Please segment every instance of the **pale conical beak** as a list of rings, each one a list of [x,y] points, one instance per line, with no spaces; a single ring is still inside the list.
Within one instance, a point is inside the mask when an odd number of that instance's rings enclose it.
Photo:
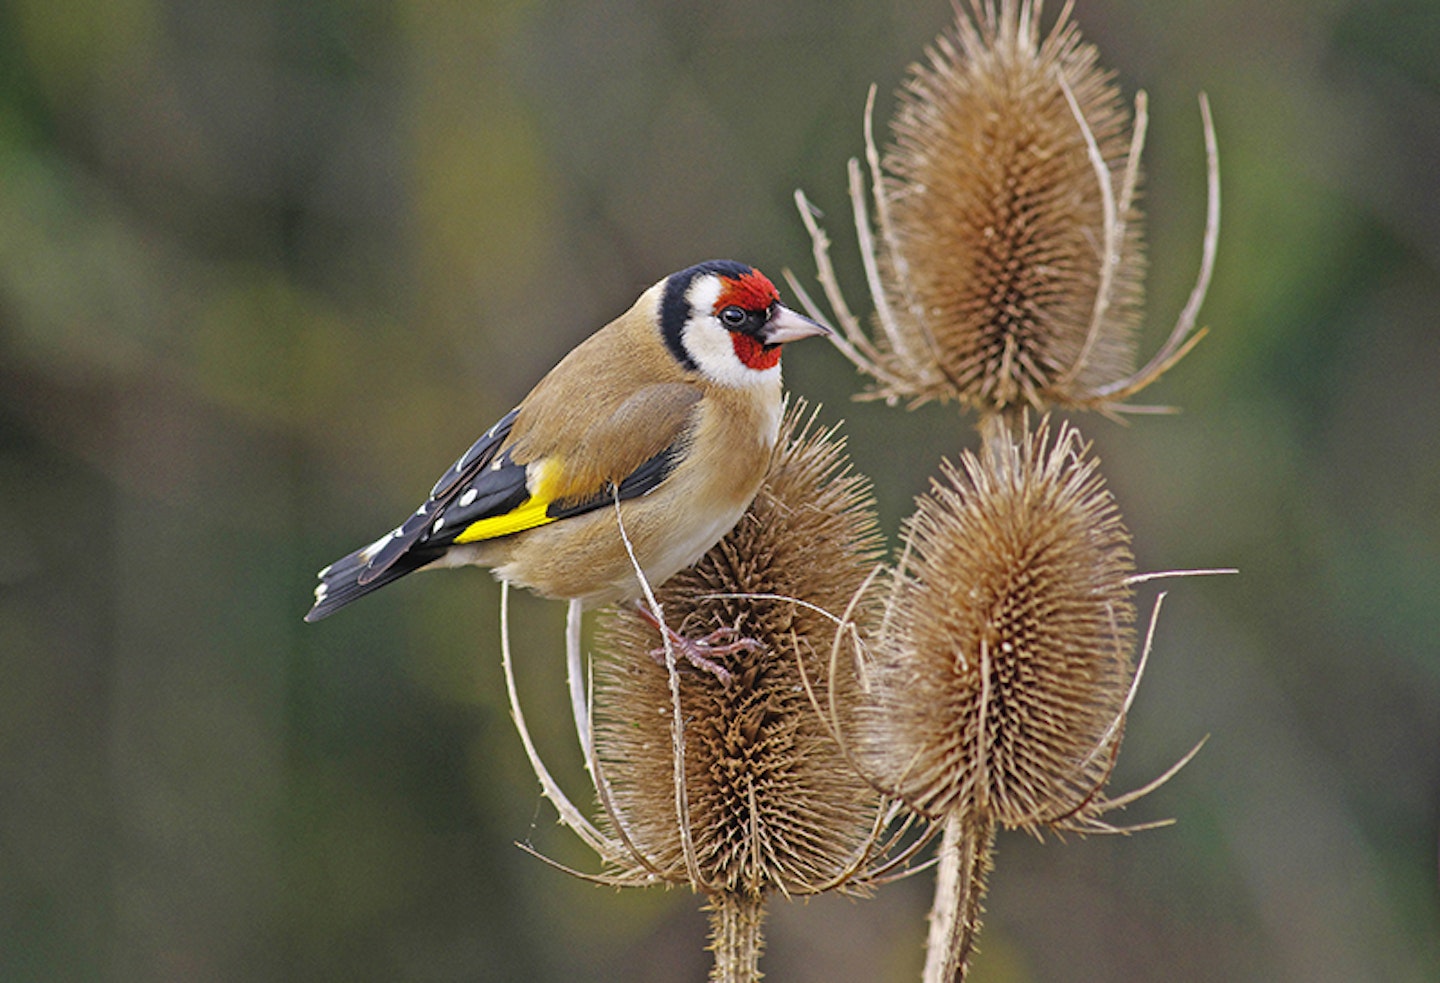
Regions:
[[[760,332],[760,341],[767,346],[777,345],[813,336],[826,336],[834,334],[831,329],[789,309],[782,305],[776,305],[772,314]]]

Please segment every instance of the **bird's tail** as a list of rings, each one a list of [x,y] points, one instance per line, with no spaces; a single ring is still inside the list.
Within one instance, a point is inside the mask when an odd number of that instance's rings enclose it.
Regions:
[[[362,583],[360,577],[369,567],[369,562],[375,553],[373,545],[347,555],[319,572],[320,584],[315,588],[315,603],[304,618],[306,622],[318,621],[351,602],[432,562],[438,557],[439,552],[413,550],[402,555],[376,577]]]

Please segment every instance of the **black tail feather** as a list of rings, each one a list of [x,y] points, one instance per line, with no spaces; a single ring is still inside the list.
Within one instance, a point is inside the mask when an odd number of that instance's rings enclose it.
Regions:
[[[307,622],[314,622],[326,617],[347,604],[434,561],[443,551],[414,551],[404,554],[374,579],[364,584],[359,582],[360,575],[369,565],[359,550],[339,560],[321,572],[319,585],[316,590],[316,602],[303,619]]]

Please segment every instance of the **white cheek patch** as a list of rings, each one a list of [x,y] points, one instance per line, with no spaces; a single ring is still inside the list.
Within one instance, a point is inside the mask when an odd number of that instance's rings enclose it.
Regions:
[[[770,384],[780,376],[779,364],[768,369],[758,370],[746,366],[735,352],[731,334],[712,313],[719,297],[722,284],[716,276],[697,277],[686,295],[691,310],[695,312],[683,328],[681,339],[686,350],[703,375],[715,383],[735,388],[744,388]]]
[[[711,273],[695,277],[687,291],[686,298],[691,310],[695,312],[713,312],[721,292],[722,284],[719,278]]]

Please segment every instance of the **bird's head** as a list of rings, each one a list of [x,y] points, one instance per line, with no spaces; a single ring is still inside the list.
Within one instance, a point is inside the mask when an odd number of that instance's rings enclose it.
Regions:
[[[747,265],[727,260],[712,260],[675,273],[665,280],[660,309],[661,330],[667,347],[682,367],[721,384],[745,388],[774,378],[778,371],[782,344],[806,337],[831,334],[831,330],[781,305],[777,289],[765,275]]]

